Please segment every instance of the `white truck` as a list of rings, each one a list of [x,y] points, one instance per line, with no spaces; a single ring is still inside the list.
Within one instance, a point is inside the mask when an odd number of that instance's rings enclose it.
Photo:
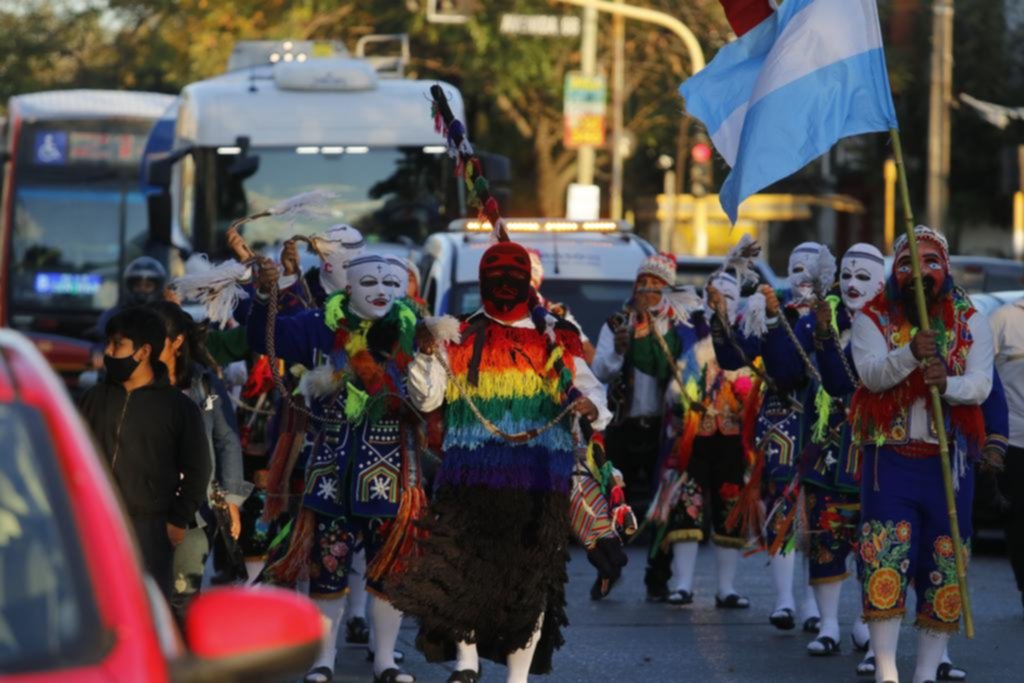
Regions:
[[[314,44],[291,41],[247,44],[249,55],[236,48],[229,73],[185,86],[180,97],[173,148],[149,163],[149,183],[167,189],[153,197],[151,220],[153,232],[167,243],[216,257],[225,254],[224,232],[234,220],[266,209],[301,192],[320,190],[335,193],[324,216],[299,218],[293,225],[270,219],[246,225],[245,236],[253,247],[264,248],[296,234],[312,234],[342,221],[358,228],[368,240],[415,245],[465,212],[464,188],[455,175],[442,138],[434,128],[428,90],[436,82],[403,78],[407,44],[401,36],[402,56],[391,58],[362,58],[367,39],[362,40],[355,57],[348,56],[339,43]],[[442,83],[456,116],[465,119],[462,98],[456,87]],[[508,167],[498,156],[487,170],[500,182]]]
[[[548,300],[567,306],[588,338],[596,340],[602,324],[631,297],[638,268],[643,259],[656,252],[653,246],[633,233],[631,224],[620,221],[575,221],[562,218],[516,218],[507,220],[505,224],[513,240],[538,253],[544,270],[541,292]],[[492,241],[490,224],[464,219],[451,222],[448,231],[431,235],[426,241],[420,266],[423,296],[433,314],[463,315],[472,313],[480,307],[478,269],[482,254]]]

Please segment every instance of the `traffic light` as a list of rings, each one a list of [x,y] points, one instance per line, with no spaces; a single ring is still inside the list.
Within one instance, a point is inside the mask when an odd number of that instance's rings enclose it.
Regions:
[[[706,134],[699,132],[694,135],[694,142],[691,148],[690,159],[690,185],[691,193],[695,196],[703,196],[707,194],[713,182],[712,171],[712,148]]]

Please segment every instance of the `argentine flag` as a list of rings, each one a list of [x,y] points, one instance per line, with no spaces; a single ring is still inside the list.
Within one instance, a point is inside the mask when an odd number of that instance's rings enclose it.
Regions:
[[[723,47],[709,65],[682,84],[680,90],[689,113],[704,123],[714,144],[731,169],[720,193],[721,206],[734,224],[737,218],[739,206],[745,198],[788,176],[828,151],[841,138],[865,133],[886,131],[897,127],[881,35],[876,0],[784,0],[774,12],[735,41]]]

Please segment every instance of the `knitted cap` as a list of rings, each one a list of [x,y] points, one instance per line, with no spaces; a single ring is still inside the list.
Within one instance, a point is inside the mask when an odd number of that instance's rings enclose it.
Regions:
[[[659,278],[669,286],[674,286],[676,279],[676,262],[674,256],[666,253],[652,255],[646,258],[641,264],[638,270],[637,277],[648,275]]]
[[[922,225],[917,225],[914,230],[915,236],[920,240],[927,240],[939,246],[944,261],[948,263],[949,257],[947,240],[939,233],[932,228]],[[895,242],[894,247],[894,254],[897,259],[902,252],[909,249],[908,239],[906,234],[903,232]]]

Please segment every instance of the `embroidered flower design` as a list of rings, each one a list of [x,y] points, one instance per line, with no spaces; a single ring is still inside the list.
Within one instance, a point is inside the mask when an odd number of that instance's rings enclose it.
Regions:
[[[887,610],[893,608],[899,600],[901,589],[901,575],[893,569],[887,567],[883,567],[874,572],[870,577],[867,588],[869,601],[874,608],[881,610]]]
[[[868,542],[861,544],[861,556],[864,562],[870,565],[876,564],[877,556],[877,550],[872,542]]]
[[[734,483],[727,483],[722,484],[719,490],[719,494],[722,499],[727,501],[737,499],[741,492],[741,487]]]
[[[939,556],[946,558],[952,557],[954,553],[954,548],[952,540],[949,536],[939,536],[934,543],[934,549]]]
[[[933,585],[937,586],[941,585],[943,581],[943,577],[941,573],[937,570],[933,570],[929,576],[931,581]]]
[[[332,478],[324,478],[320,480],[317,492],[317,496],[328,500],[335,500],[337,496],[337,481]]]
[[[902,521],[896,525],[896,537],[901,542],[908,542],[911,538],[911,526],[909,522],[905,521]]]
[[[338,560],[332,555],[327,555],[323,557],[322,562],[324,566],[329,572],[333,573],[337,570],[338,566]]]
[[[370,489],[372,498],[389,500],[391,482],[386,477],[378,476],[373,479]]]
[[[961,599],[958,585],[945,585],[937,590],[933,599],[933,609],[936,616],[941,620],[948,623],[952,623],[959,620],[961,612]]]
[[[331,555],[338,557],[344,557],[347,555],[348,549],[345,543],[337,542],[332,544],[330,550]]]

